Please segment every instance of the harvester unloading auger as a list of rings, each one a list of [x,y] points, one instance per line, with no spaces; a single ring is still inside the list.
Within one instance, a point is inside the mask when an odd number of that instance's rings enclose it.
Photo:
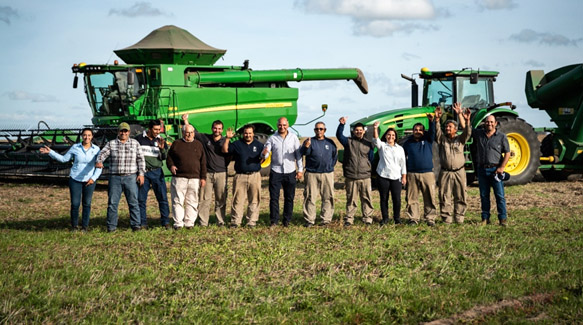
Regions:
[[[96,133],[94,142],[101,146],[116,136],[116,126],[122,122],[130,123],[132,136],[141,133],[150,120],[162,118],[168,142],[180,137],[181,115],[188,113],[190,123],[203,132],[210,130],[213,121],[219,119],[223,121],[225,129],[231,127],[238,131],[246,124],[254,124],[258,140],[264,140],[276,129],[277,119],[283,116],[287,117],[291,127],[296,123],[297,115],[298,88],[289,88],[287,81],[342,80],[353,80],[365,95],[369,90],[365,78],[360,70],[355,68],[331,69],[251,70],[247,61],[241,66],[222,66],[214,65],[227,51],[209,46],[186,31],[174,26],[165,26],[154,31],[134,45],[114,52],[127,64],[99,65],[82,63],[71,67],[75,76],[73,87],[78,87],[78,74],[83,76],[85,92],[93,114],[92,123]],[[41,146],[47,145],[59,153],[65,153],[73,143],[77,142],[81,129],[51,129],[40,125],[37,130],[0,130],[0,176],[67,177],[70,164],[57,163],[37,152]]]

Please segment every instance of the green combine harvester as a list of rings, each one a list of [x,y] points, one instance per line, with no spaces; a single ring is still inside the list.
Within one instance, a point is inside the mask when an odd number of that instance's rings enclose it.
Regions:
[[[540,170],[546,180],[562,180],[572,173],[583,173],[583,64],[576,64],[559,68],[546,74],[540,70],[534,70],[527,72],[525,90],[528,103],[531,107],[545,111],[557,126],[556,128],[546,128],[537,131],[549,132],[542,141],[541,150],[542,155]]]
[[[537,135],[532,126],[519,117],[512,102],[502,102],[496,103],[494,97],[494,83],[499,72],[491,71],[478,71],[467,68],[461,70],[433,71],[423,68],[417,76],[423,80],[422,104],[418,105],[418,86],[415,79],[405,75],[400,75],[405,79],[411,82],[412,90],[412,107],[381,112],[353,122],[352,125],[359,122],[367,126],[367,136],[372,137],[373,123],[380,121],[379,134],[383,134],[388,128],[393,128],[397,131],[399,139],[403,140],[406,136],[410,135],[414,124],[421,123],[428,129],[427,113],[433,113],[436,107],[440,106],[444,112],[441,123],[449,119],[457,119],[452,110],[452,104],[458,102],[464,107],[470,108],[472,112],[471,122],[473,127],[479,127],[488,115],[495,115],[499,122],[499,130],[507,134],[511,150],[511,156],[506,168],[507,172],[512,176],[508,182],[509,185],[528,183],[532,180],[539,166],[540,146]],[[475,168],[472,157],[475,153],[474,145],[470,142],[466,148],[466,169],[468,182],[472,182],[476,179]],[[440,168],[436,145],[434,145],[434,172],[438,175]]]
[[[93,115],[92,122],[96,133],[94,141],[101,146],[117,135],[116,126],[122,122],[130,123],[132,136],[141,134],[151,119],[162,119],[168,144],[181,136],[181,115],[189,113],[189,122],[202,132],[209,132],[212,122],[219,119],[223,121],[225,129],[230,127],[237,131],[247,124],[254,124],[256,137],[263,142],[276,129],[277,119],[283,116],[287,117],[291,127],[297,122],[298,89],[289,87],[289,81],[353,80],[363,94],[368,92],[366,80],[361,71],[355,68],[331,69],[252,70],[247,60],[240,66],[220,66],[215,64],[227,51],[209,46],[185,30],[172,26],[165,26],[154,31],[133,46],[114,51],[126,64],[101,64],[75,64],[71,69],[75,75],[73,87],[78,87],[78,75],[83,76],[85,93]],[[36,130],[0,130],[0,176],[64,177],[68,176],[70,164],[61,164],[37,152],[41,146],[46,145],[61,153],[66,152],[73,143],[78,142],[81,129],[51,129],[41,122]]]

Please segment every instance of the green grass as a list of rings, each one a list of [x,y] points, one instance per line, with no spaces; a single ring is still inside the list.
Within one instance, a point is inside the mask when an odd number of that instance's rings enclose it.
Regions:
[[[203,323],[415,323],[454,317],[479,306],[493,306],[505,300],[518,300],[544,294],[546,299],[527,299],[515,306],[476,314],[470,319],[458,318],[457,322],[526,323],[535,320],[544,323],[579,323],[583,317],[583,206],[580,199],[583,183],[574,183],[538,183],[513,187],[507,191],[511,227],[479,226],[475,188],[470,188],[471,201],[466,224],[448,226],[440,223],[434,228],[423,226],[364,226],[359,220],[349,229],[342,228],[339,218],[344,212],[343,192],[338,190],[335,223],[329,228],[303,228],[300,205],[302,190],[298,189],[293,226],[286,228],[227,229],[213,226],[175,232],[156,227],[148,231],[133,233],[129,231],[126,204],[120,204],[120,232],[109,234],[104,231],[106,191],[102,188],[95,193],[92,232],[72,233],[66,230],[68,222],[68,193],[66,187],[30,184],[0,184],[0,256],[2,263],[0,274],[0,323],[156,323],[160,322]],[[267,199],[263,197],[261,224],[268,224]],[[151,200],[148,211],[156,216],[156,204]]]

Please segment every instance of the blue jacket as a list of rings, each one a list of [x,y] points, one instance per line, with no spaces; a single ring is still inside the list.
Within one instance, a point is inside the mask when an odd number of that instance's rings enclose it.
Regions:
[[[432,151],[433,143],[435,139],[435,121],[429,123],[429,130],[424,132],[423,137],[417,142],[412,135],[402,144],[407,158],[407,173],[424,173],[433,171]]]
[[[311,140],[311,144],[309,148],[307,148],[302,145],[300,148],[300,153],[306,156],[306,163],[305,167],[306,171],[313,173],[329,173],[334,171],[334,167],[337,161],[337,148],[334,142],[330,139],[326,138],[319,140],[312,136]]]

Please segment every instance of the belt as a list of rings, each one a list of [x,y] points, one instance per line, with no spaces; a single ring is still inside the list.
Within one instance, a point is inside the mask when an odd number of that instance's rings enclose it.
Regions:
[[[461,167],[456,169],[450,169],[442,168],[442,170],[449,172],[456,172],[464,168],[464,166]]]
[[[258,173],[258,171],[254,171],[252,172],[242,172],[238,174],[242,174],[245,175],[249,175],[253,174]]]
[[[491,168],[498,167],[498,165],[496,164],[483,164],[479,167],[484,168]]]
[[[147,167],[146,172],[154,171],[159,169],[162,167],[157,167],[155,168],[150,168],[148,169]]]
[[[126,176],[135,175],[138,173],[119,173],[115,174],[111,174],[114,176],[122,176],[120,177]]]

